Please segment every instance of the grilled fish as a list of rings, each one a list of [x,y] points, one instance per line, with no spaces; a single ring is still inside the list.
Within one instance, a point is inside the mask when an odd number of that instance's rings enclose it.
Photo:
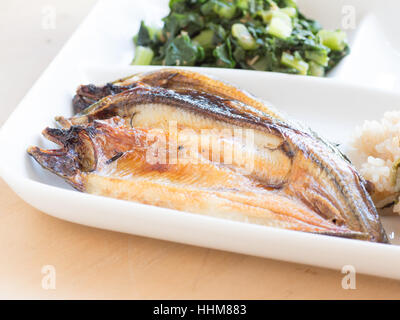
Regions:
[[[197,91],[213,94],[226,99],[236,100],[264,111],[266,113],[271,115],[276,119],[283,119],[282,115],[270,107],[266,107],[265,102],[253,96],[247,92],[232,85],[203,74],[187,70],[172,68],[164,68],[164,69],[137,74],[109,83],[104,86],[96,86],[92,84],[86,85],[81,85],[77,90],[76,94],[73,99],[73,106],[75,113],[83,112],[86,108],[107,96],[114,95],[141,85],[146,85],[154,87],[160,87],[173,90],[184,89],[193,89]]]
[[[183,86],[170,89],[138,83],[133,87],[103,98],[71,119],[58,118],[64,129],[45,129],[44,136],[62,147],[57,150],[44,150],[33,146],[27,150],[43,167],[59,175],[76,188],[81,191],[196,213],[228,218],[282,228],[380,242],[388,241],[374,206],[366,190],[367,184],[337,149],[311,132],[293,124],[267,108],[265,104],[241,91],[236,92],[232,86],[229,94],[215,94],[219,89],[209,92]],[[213,145],[223,145],[224,152],[215,157]],[[216,143],[198,143],[204,137]],[[240,132],[242,137],[235,136],[234,132]],[[242,140],[245,135],[252,139]]]

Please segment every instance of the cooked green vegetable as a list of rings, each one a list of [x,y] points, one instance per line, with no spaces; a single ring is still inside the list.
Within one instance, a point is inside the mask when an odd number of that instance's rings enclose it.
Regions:
[[[271,35],[282,39],[286,39],[287,38],[292,34],[293,28],[291,17],[284,12],[278,9],[273,11],[272,14],[269,24],[267,28],[267,33]]]
[[[170,13],[163,19],[164,27],[160,30],[147,26],[142,22],[138,34],[133,38],[137,47],[133,64],[140,64],[217,67],[250,69],[262,71],[270,71],[317,76],[323,76],[340,62],[349,52],[349,47],[346,41],[346,34],[341,30],[331,31],[322,29],[318,22],[307,18],[299,11],[295,0],[169,0]]]
[[[196,61],[200,61],[204,56],[204,51],[203,47],[199,46],[192,42],[190,38],[186,33],[182,33],[182,34],[173,39],[165,48],[166,56],[165,61],[166,65],[191,66],[195,65]]]
[[[314,62],[322,66],[327,66],[329,61],[328,52],[327,50],[312,50],[308,51],[305,51],[305,57],[306,59]]]
[[[245,50],[252,50],[256,49],[258,45],[257,45],[256,41],[249,32],[246,27],[246,26],[240,23],[239,23],[232,25],[231,32],[232,32],[232,36],[236,39],[239,45]]]
[[[320,77],[324,76],[325,72],[324,67],[313,61],[310,61],[309,63],[309,67],[308,74],[312,76],[316,76]]]
[[[209,49],[214,47],[213,43],[214,31],[210,29],[206,29],[202,31],[201,32],[201,33],[195,37],[194,36],[193,42],[196,43],[201,46],[205,49]]]
[[[304,75],[306,75],[309,67],[308,63],[302,60],[300,55],[296,52],[296,56],[294,56],[286,52],[283,52],[281,60],[281,63],[286,66],[291,67],[297,70],[299,74]]]
[[[346,34],[342,31],[338,30],[338,31],[321,30],[317,33],[320,39],[322,44],[333,50],[338,51],[343,51],[346,46]]]
[[[141,46],[137,46],[135,52],[135,57],[133,61],[132,60],[132,65],[149,65],[151,62],[153,58],[154,54],[151,48]]]

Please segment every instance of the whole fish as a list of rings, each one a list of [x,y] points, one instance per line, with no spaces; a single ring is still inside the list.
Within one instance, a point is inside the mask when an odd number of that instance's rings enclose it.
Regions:
[[[45,150],[35,147],[28,148],[28,152],[44,167],[62,177],[80,191],[123,199],[190,212],[215,216],[282,228],[380,242],[388,242],[375,208],[366,189],[368,185],[336,148],[320,139],[313,133],[277,115],[264,104],[260,108],[256,104],[261,101],[230,88],[230,97],[215,94],[216,89],[210,93],[182,86],[174,90],[138,84],[131,88],[103,98],[71,119],[58,118],[65,129],[45,129],[44,136],[62,147],[57,150]],[[209,144],[197,143],[204,137],[203,130],[208,130],[205,136],[218,144],[226,146],[228,151],[216,159]],[[245,142],[234,134],[223,135],[224,130],[233,132],[243,130],[253,138]],[[160,143],[166,148],[153,148]]]

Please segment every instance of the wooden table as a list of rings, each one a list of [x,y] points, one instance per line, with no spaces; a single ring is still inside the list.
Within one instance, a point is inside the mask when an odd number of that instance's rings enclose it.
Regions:
[[[0,298],[134,298],[148,299],[153,298],[168,299],[183,298],[188,299],[205,298],[246,299],[349,298],[400,298],[400,282],[360,275],[356,277],[356,290],[343,290],[341,284],[343,273],[329,270],[184,245],[90,228],[59,220],[36,210],[22,201],[0,179]],[[0,42],[9,44],[0,51],[1,70],[0,75],[0,93],[2,97],[2,107],[0,111],[0,123],[4,122],[7,116],[89,10],[94,0],[78,1],[13,0],[0,2],[0,30]],[[42,10],[48,4],[57,9],[57,27],[53,30],[41,30],[40,23]],[[53,265],[56,272],[56,289],[42,289],[42,266]],[[5,26],[19,26],[14,28]]]
[[[343,274],[336,271],[224,252],[85,227],[51,217],[22,202],[1,180],[0,188],[0,297],[46,298],[88,298],[179,299],[213,298],[240,299],[354,298],[400,298],[400,282],[361,275],[356,275],[356,290],[343,290],[341,284]],[[46,290],[42,288],[42,268],[46,265],[53,265],[56,271],[56,290]]]

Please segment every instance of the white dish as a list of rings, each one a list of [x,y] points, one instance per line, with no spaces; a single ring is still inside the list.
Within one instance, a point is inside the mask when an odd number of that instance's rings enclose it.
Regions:
[[[0,160],[1,174],[8,184],[26,201],[38,209],[65,220],[101,228],[219,249],[333,268],[338,268],[351,264],[360,272],[396,278],[400,278],[400,246],[378,244],[277,229],[213,218],[81,193],[73,190],[58,178],[42,169],[27,156],[26,147],[33,144],[46,145],[43,139],[39,139],[39,134],[46,125],[53,125],[52,119],[54,115],[70,115],[72,89],[76,87],[63,82],[52,70],[59,70],[62,59],[58,59],[35,86],[3,127],[0,136],[0,147],[7,152]],[[360,124],[363,119],[378,119],[383,111],[392,109],[400,105],[400,96],[354,86],[347,86],[335,81],[250,71],[218,69],[204,69],[203,71],[240,86],[272,102],[275,106],[296,118],[303,120],[327,138],[339,143],[344,142],[356,124]],[[89,68],[83,81],[99,83],[151,68],[147,67],[133,67],[117,68],[108,69]],[[399,219],[384,220],[388,233],[394,232],[396,236],[400,234]],[[54,89],[54,81],[61,81]],[[69,93],[64,92],[66,87],[71,89]],[[397,237],[393,242],[399,243]]]
[[[119,1],[119,6],[113,1],[100,2],[13,113],[0,132],[0,147],[4,155],[0,159],[0,172],[3,178],[20,197],[38,209],[59,218],[89,226],[179,242],[265,257],[338,269],[346,265],[353,265],[357,272],[400,279],[400,245],[386,245],[271,228],[181,212],[124,201],[85,194],[74,191],[58,178],[42,169],[27,156],[26,149],[29,145],[48,145],[38,134],[46,127],[54,125],[52,118],[56,115],[71,115],[71,98],[78,84],[91,82],[102,83],[136,72],[150,69],[151,67],[125,67],[131,57],[131,47],[124,42],[135,32],[136,22],[127,21],[127,16],[143,17],[143,9],[135,8],[126,1]],[[346,85],[340,79],[341,69],[337,73],[338,79],[323,79],[262,72],[220,69],[195,69],[202,71],[240,86],[267,100],[294,118],[304,121],[322,135],[336,142],[345,143],[355,126],[362,123],[364,119],[379,119],[386,110],[397,109],[400,105],[400,95],[380,90],[373,90],[354,85]],[[393,243],[400,244],[400,218],[383,218],[389,236],[394,235]],[[154,7],[152,13],[156,14],[158,9]],[[152,2],[145,8],[151,8]]]

